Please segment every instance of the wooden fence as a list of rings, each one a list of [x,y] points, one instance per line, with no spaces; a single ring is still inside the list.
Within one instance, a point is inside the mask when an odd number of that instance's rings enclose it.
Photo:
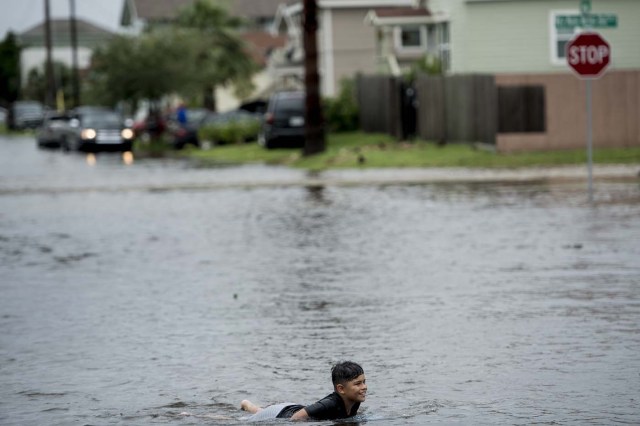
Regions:
[[[498,133],[519,133],[544,132],[546,128],[545,109],[545,91],[543,86],[539,85],[516,85],[512,86],[497,86],[498,96]]]
[[[401,138],[401,119],[400,114],[401,96],[399,87],[400,81],[392,77],[379,75],[365,76],[360,75],[357,79],[357,94],[359,109],[359,117],[361,129],[366,132],[376,132],[389,134],[397,138]]]
[[[586,136],[585,91],[583,81],[568,73],[552,74],[470,75],[434,76],[419,75],[414,84],[417,98],[416,118],[418,135],[421,139],[442,142],[479,142],[495,144],[498,151],[505,152],[568,149],[583,147]],[[593,127],[595,147],[617,147],[640,146],[640,70],[611,71],[593,83]],[[384,132],[400,140],[407,138],[406,97],[407,91],[402,79],[386,76],[359,76],[357,86],[361,128],[368,132]]]
[[[469,75],[445,77],[420,75],[414,86],[417,103],[416,116],[413,121],[417,121],[417,134],[421,139],[451,142],[481,141],[487,143],[494,143],[497,130],[497,95],[493,77],[486,75]],[[361,129],[366,132],[380,132],[389,134],[401,140],[412,134],[410,113],[407,108],[407,86],[402,79],[388,76],[375,75],[373,76],[359,76],[357,80],[357,91]]]
[[[451,142],[475,142],[494,143],[497,131],[497,94],[493,75],[456,75],[444,77],[420,75],[417,79],[415,85],[418,96],[418,134],[422,139]]]

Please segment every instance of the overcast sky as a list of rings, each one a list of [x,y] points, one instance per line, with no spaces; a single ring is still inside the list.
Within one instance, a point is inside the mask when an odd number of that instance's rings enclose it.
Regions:
[[[44,8],[45,0],[0,0],[0,41],[4,38],[9,30],[20,33],[44,21]],[[115,30],[118,26],[123,6],[125,0],[75,0],[76,10],[76,16],[109,30]],[[70,0],[49,0],[51,18],[68,18]]]

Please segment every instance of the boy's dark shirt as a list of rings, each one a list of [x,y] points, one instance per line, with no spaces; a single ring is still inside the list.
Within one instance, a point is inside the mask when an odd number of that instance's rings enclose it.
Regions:
[[[306,407],[297,405],[289,406],[284,409],[278,414],[277,418],[289,418],[298,411],[303,408],[304,408],[310,418],[318,420],[331,420],[351,417],[356,415],[361,403],[357,402],[351,407],[351,413],[347,413],[342,399],[337,392],[333,392],[333,393],[320,400],[313,404],[306,406]]]

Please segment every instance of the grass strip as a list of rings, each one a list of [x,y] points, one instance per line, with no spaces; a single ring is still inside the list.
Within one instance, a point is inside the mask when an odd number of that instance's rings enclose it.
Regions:
[[[254,143],[234,145],[217,146],[207,150],[190,150],[184,154],[207,163],[224,164],[261,163],[282,165],[313,170],[319,170],[335,168],[392,168],[417,167],[512,168],[546,166],[573,165],[586,163],[586,149],[503,154],[477,148],[474,144],[453,143],[442,146],[426,141],[398,142],[388,135],[357,132],[329,134],[327,140],[327,148],[324,153],[309,157],[302,157],[300,149],[280,149],[268,150]],[[594,164],[629,164],[640,163],[640,147],[628,148],[600,148],[594,150]]]

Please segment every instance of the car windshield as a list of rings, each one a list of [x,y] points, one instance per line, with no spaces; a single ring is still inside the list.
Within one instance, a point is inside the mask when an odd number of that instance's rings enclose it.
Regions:
[[[112,113],[102,113],[98,114],[92,114],[88,115],[83,118],[83,125],[86,127],[109,127],[120,126],[122,122],[121,118],[118,114]]]
[[[304,97],[292,97],[290,98],[284,98],[279,100],[276,106],[276,110],[275,111],[277,116],[280,117],[299,116],[304,115]]]
[[[43,107],[39,105],[34,103],[30,103],[28,104],[19,104],[15,105],[15,107],[16,111],[23,112],[32,112],[39,113],[43,111]]]

